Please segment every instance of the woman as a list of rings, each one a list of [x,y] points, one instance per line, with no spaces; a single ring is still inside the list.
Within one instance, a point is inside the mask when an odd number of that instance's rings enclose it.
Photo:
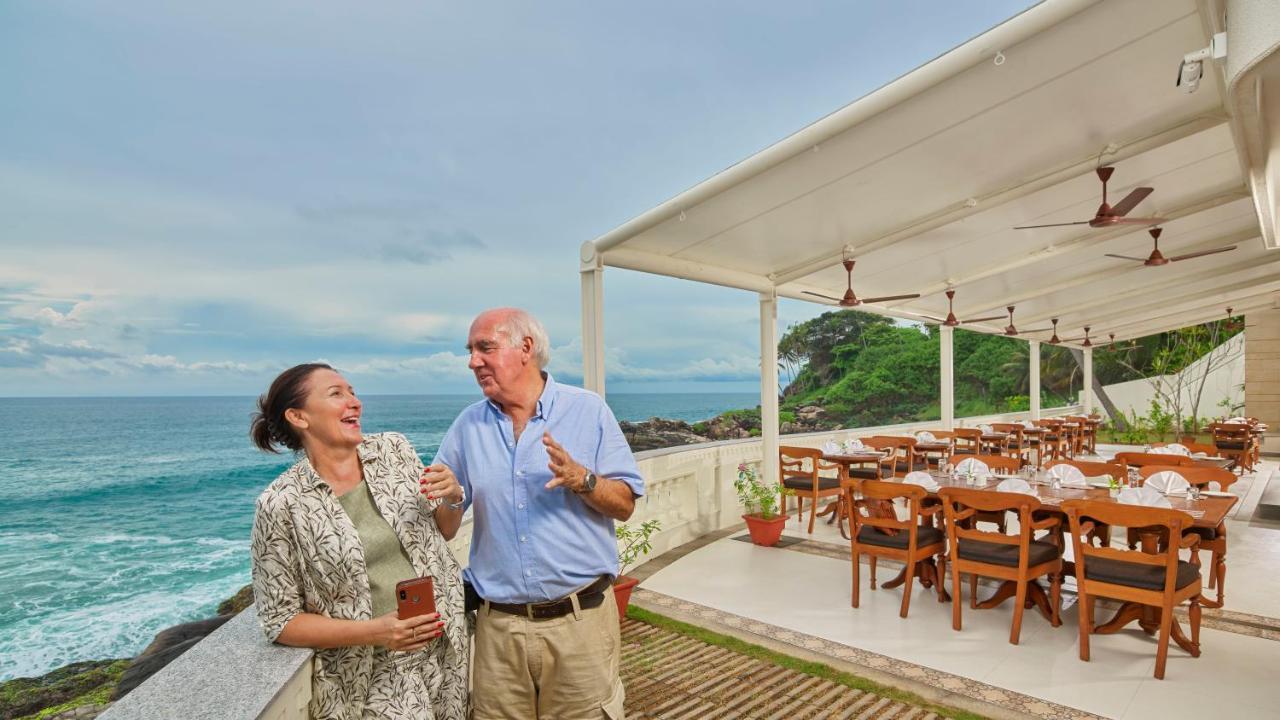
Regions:
[[[256,608],[267,639],[286,645],[315,648],[310,716],[321,719],[398,718],[462,720],[468,712],[467,679],[468,639],[464,618],[461,573],[441,531],[457,532],[463,489],[443,465],[426,469],[404,436],[392,433],[363,436],[360,425],[361,405],[347,381],[327,364],[298,365],[282,373],[260,399],[250,427],[253,443],[266,452],[279,452],[282,447],[301,454],[301,460],[281,475],[258,497],[252,537],[252,573]],[[395,583],[422,576],[432,576],[438,613],[399,619],[396,609]]]

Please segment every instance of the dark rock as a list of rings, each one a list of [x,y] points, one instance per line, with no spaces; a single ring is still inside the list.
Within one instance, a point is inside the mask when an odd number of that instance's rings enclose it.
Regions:
[[[254,603],[254,598],[251,583],[241,588],[235,595],[219,604],[216,610],[217,615],[233,615],[237,614]]]
[[[104,686],[114,684],[124,670],[127,660],[116,659],[78,662],[57,669],[37,678],[16,678],[0,684],[0,719],[7,720],[33,714],[44,708],[60,705]]]
[[[709,438],[695,432],[689,424],[683,421],[658,418],[653,418],[639,423],[621,422],[620,426],[633,452],[707,442]]]

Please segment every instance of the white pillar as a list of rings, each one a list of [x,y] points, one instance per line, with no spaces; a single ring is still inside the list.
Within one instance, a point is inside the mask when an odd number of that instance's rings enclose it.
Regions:
[[[1030,416],[1033,421],[1041,419],[1041,380],[1040,376],[1041,362],[1041,346],[1039,341],[1029,341],[1029,381],[1028,385]]]
[[[760,310],[760,341],[761,369],[760,373],[762,457],[762,478],[766,484],[779,481],[778,472],[779,425],[777,339],[777,298],[774,292],[763,292],[759,294]]]
[[[603,330],[603,263],[592,242],[585,242],[581,249],[580,260],[582,319],[583,387],[604,397],[605,393],[605,360]]]
[[[1083,349],[1083,414],[1088,415],[1092,413],[1094,408],[1092,347]]]
[[[940,326],[940,408],[942,425],[944,430],[954,430],[955,413],[954,396],[954,328],[949,326]]]

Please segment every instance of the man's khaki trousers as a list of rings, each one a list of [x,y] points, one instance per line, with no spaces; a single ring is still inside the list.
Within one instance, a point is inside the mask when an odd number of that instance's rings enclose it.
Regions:
[[[477,612],[472,700],[474,720],[623,720],[624,691],[619,675],[620,653],[620,630],[616,602],[612,588],[605,588],[605,600],[598,608],[577,610],[560,618],[537,620],[492,610],[483,603]]]

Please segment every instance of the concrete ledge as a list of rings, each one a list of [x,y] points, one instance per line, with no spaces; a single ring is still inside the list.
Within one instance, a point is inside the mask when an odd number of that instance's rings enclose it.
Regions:
[[[174,718],[193,720],[222,720],[265,717],[306,717],[306,705],[310,698],[311,650],[270,644],[265,639],[259,626],[255,608],[251,606],[168,665],[99,716],[103,720],[170,720]],[[299,676],[305,676],[305,682],[298,681]]]

